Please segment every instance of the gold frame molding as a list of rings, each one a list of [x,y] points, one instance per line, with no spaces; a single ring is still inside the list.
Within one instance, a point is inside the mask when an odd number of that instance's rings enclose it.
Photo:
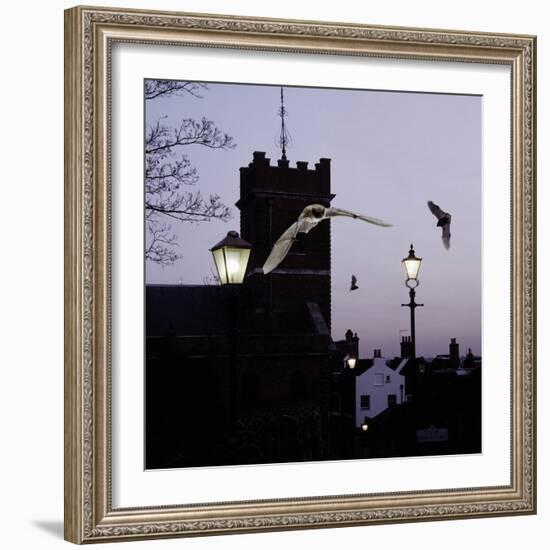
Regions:
[[[65,490],[65,540],[79,543],[268,531],[536,513],[536,411],[535,407],[536,291],[535,86],[536,40],[534,36],[374,26],[367,25],[88,7],[75,7],[65,11]],[[511,166],[512,206],[511,248],[512,268],[511,482],[508,486],[395,493],[123,509],[114,509],[111,502],[110,453],[110,202],[109,98],[111,45],[117,42],[127,42],[352,55],[504,64],[511,68],[512,161]]]

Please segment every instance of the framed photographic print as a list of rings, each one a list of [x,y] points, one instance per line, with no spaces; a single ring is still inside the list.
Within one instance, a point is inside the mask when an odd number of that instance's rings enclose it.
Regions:
[[[531,36],[99,8],[75,7],[65,12],[65,539],[80,543],[536,513],[535,418],[535,37]]]

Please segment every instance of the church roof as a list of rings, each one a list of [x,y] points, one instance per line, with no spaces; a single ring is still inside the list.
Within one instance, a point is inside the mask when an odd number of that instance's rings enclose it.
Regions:
[[[180,336],[191,336],[225,334],[229,329],[229,317],[226,305],[225,289],[218,285],[147,285],[145,296],[145,329],[147,337],[164,336],[171,333]],[[281,334],[295,334],[328,335],[328,328],[317,304],[313,303],[303,304],[293,311],[274,311],[269,326],[266,314],[255,310],[244,288],[239,306],[237,318],[239,331],[252,334],[270,333]]]

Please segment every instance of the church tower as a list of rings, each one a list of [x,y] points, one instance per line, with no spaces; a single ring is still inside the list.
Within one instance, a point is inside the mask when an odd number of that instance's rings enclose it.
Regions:
[[[330,158],[321,158],[311,170],[307,162],[299,161],[291,168],[283,148],[283,156],[274,167],[263,152],[254,152],[252,161],[248,166],[240,168],[240,198],[236,205],[241,213],[241,236],[253,245],[249,263],[247,284],[253,289],[256,309],[277,316],[278,312],[303,310],[308,303],[317,305],[330,332],[331,317],[331,231],[330,220],[323,221],[308,234],[301,234],[287,256],[275,270],[267,275],[263,274],[262,267],[274,244],[286,229],[297,220],[301,212],[306,206],[317,203],[328,207],[334,196],[331,192],[330,171]]]
[[[278,114],[281,121],[279,141],[282,156],[273,167],[264,152],[254,151],[252,162],[246,167],[240,168],[240,198],[236,205],[241,210],[241,236],[253,245],[248,271],[247,286],[252,289],[256,310],[263,311],[271,329],[287,331],[301,312],[309,311],[308,317],[314,317],[317,329],[330,335],[331,319],[331,229],[329,220],[324,220],[308,234],[301,233],[287,255],[275,270],[265,275],[262,268],[276,241],[296,221],[304,208],[312,204],[321,204],[328,207],[332,199],[330,176],[330,159],[322,158],[309,170],[307,162],[298,161],[295,167],[290,166],[286,154],[286,150],[291,141],[285,120],[287,113],[284,102],[284,90],[281,86]]]

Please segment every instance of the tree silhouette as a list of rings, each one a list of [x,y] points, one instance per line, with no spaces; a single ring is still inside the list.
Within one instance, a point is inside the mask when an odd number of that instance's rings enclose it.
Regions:
[[[196,223],[218,219],[226,221],[232,216],[230,210],[221,200],[220,195],[214,194],[204,197],[200,191],[188,190],[184,187],[193,186],[200,180],[196,169],[191,163],[187,155],[180,151],[184,146],[198,145],[214,149],[230,149],[236,147],[232,137],[218,128],[213,121],[203,117],[199,120],[191,118],[183,118],[178,126],[173,127],[165,123],[166,116],[146,127],[145,146],[145,199],[146,239],[145,258],[162,266],[173,264],[181,256],[176,252],[177,238],[171,227],[172,221]],[[153,101],[159,97],[182,96],[202,98],[201,91],[209,89],[205,84],[184,81],[162,80],[145,80],[145,101]]]

